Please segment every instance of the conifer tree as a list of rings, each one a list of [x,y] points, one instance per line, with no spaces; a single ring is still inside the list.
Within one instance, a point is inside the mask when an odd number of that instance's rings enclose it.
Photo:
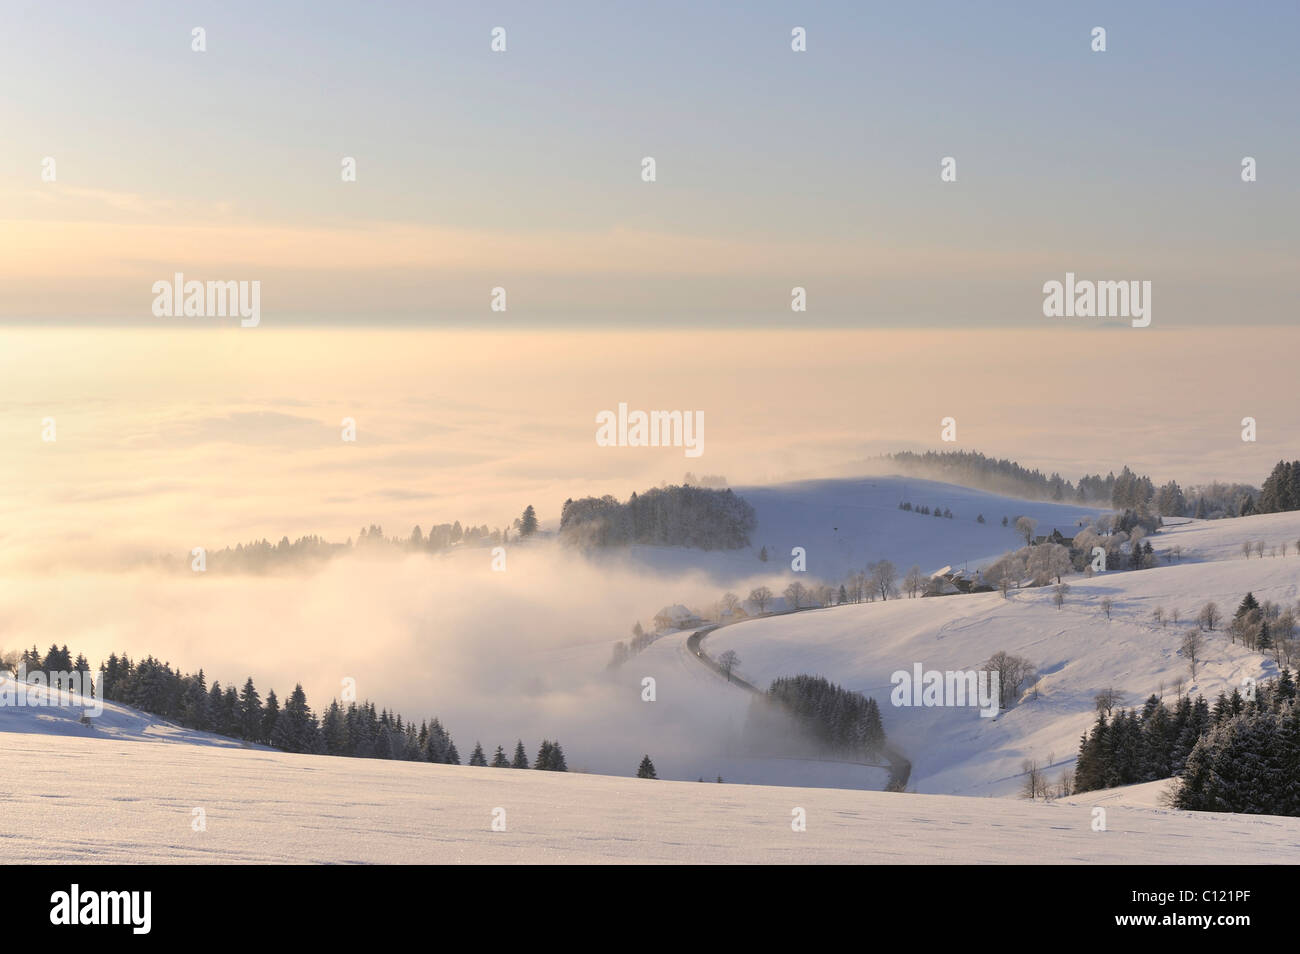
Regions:
[[[543,739],[533,764],[534,770],[551,770],[552,748],[551,741]]]
[[[636,777],[646,779],[657,779],[657,775],[653,764],[647,753],[643,758],[638,769]]]
[[[256,742],[260,740],[262,714],[262,705],[259,694],[254,685],[251,675],[246,681],[240,694],[238,711],[240,735],[247,740]]]
[[[260,737],[262,741],[269,742],[280,712],[277,696],[272,688],[268,693],[263,709],[263,714]]]
[[[526,769],[530,767],[522,741],[518,740],[510,767],[516,769]]]

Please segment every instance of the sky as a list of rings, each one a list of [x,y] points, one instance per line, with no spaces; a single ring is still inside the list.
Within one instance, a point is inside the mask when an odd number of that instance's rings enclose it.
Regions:
[[[0,322],[154,326],[152,283],[172,277],[262,282],[263,323],[525,327],[1040,327],[1043,283],[1065,275],[1154,282],[1154,322],[1177,325],[1289,324],[1296,304],[1297,133],[1296,4],[1180,4],[532,3],[3,3],[0,81],[16,93],[0,104]],[[807,288],[808,312],[790,312],[792,287]],[[1258,181],[1241,182],[1241,157],[1257,159]],[[940,182],[942,157],[956,158],[957,181]],[[507,289],[507,311],[490,311],[491,288]],[[1091,51],[1093,26],[1107,29],[1107,51]],[[342,157],[356,158],[357,181],[342,182]],[[807,30],[807,52],[791,50],[793,27]],[[656,182],[641,181],[644,156],[656,159]],[[489,49],[495,26],[506,29],[506,51]],[[191,50],[193,28],[205,29],[206,52]],[[55,159],[56,181],[42,181],[45,158]]]

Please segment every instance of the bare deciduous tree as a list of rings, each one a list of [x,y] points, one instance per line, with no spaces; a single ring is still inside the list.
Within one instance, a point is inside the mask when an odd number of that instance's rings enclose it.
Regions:
[[[725,650],[718,658],[718,664],[730,681],[732,673],[738,666],[740,662],[738,654],[733,650]]]
[[[1112,597],[1105,597],[1100,601],[1100,605],[1108,620],[1111,620],[1114,604]]]
[[[1113,709],[1122,704],[1123,694],[1120,690],[1115,689],[1112,687],[1104,690],[1096,695],[1094,701],[1097,713],[1105,714],[1108,718]]]
[[[1019,698],[1021,690],[1025,683],[1035,676],[1035,667],[1025,658],[998,651],[985,663],[985,669],[998,675],[999,687],[999,708],[1006,708],[1009,703]]]
[[[807,590],[802,583],[798,581],[794,581],[786,587],[783,594],[789,608],[794,609],[800,609],[806,600],[808,595]]]
[[[1045,771],[1041,768],[1036,760],[1025,760],[1022,764],[1024,779],[1022,786],[1022,797],[1032,800],[1041,797],[1045,799],[1048,797],[1048,784]]]
[[[1074,787],[1075,779],[1074,772],[1067,768],[1062,771],[1057,784],[1057,798],[1068,798],[1074,794]]]
[[[1204,604],[1198,613],[1197,621],[1208,631],[1213,632],[1222,618],[1219,608],[1215,602],[1209,601]]]
[[[1198,663],[1203,643],[1203,638],[1200,630],[1194,629],[1188,631],[1183,640],[1180,651],[1188,662],[1191,680],[1195,680]]]
[[[873,590],[879,594],[883,600],[887,600],[889,596],[895,594],[896,590],[895,584],[897,577],[897,572],[893,564],[887,560],[882,560],[868,566]]]
[[[1066,596],[1070,591],[1069,584],[1059,583],[1054,587],[1053,594],[1053,601],[1059,612],[1062,607]]]
[[[766,586],[761,585],[752,589],[748,597],[749,601],[756,606],[760,614],[765,612],[773,597],[772,591]]]
[[[926,576],[917,565],[913,565],[907,573],[904,579],[904,586],[910,598],[915,598],[922,590],[926,581]]]

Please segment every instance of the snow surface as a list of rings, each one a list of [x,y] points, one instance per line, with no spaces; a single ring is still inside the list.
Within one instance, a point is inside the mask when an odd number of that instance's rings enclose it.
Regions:
[[[1088,520],[1109,510],[1077,505],[1027,501],[945,483],[893,476],[817,480],[763,487],[732,488],[755,508],[757,521],[750,548],[736,551],[705,551],[643,546],[630,548],[635,559],[660,571],[702,570],[723,583],[759,573],[789,571],[792,547],[801,546],[807,553],[807,577],[836,582],[878,560],[889,559],[903,572],[915,563],[928,573],[969,560],[971,566],[1023,545],[1023,539],[1014,529],[1015,518],[1023,515],[1039,521],[1036,534],[1050,534],[1054,528],[1072,538],[1080,520]],[[900,502],[952,511],[952,519],[899,510]],[[766,546],[770,561],[758,563],[758,553]],[[1001,526],[1002,516],[1008,517],[1009,526]],[[982,513],[986,523],[976,521]]]
[[[44,737],[35,733],[0,733],[0,830],[7,862],[106,863],[902,863],[1214,863],[1294,863],[1300,860],[1300,819],[1180,812],[1124,803],[1121,789],[1048,805],[1015,800],[667,781],[324,757],[195,745],[143,745],[132,741]],[[1092,831],[1093,805],[1106,807],[1106,832]],[[805,809],[808,830],[792,831],[793,809]],[[492,831],[493,812],[504,808],[506,831]],[[203,830],[197,830],[195,809],[203,809]]]
[[[182,743],[233,748],[265,748],[222,736],[183,727],[129,707],[110,702],[105,702],[96,716],[93,698],[87,701],[79,695],[18,681],[10,673],[0,672],[0,698],[6,701],[0,705],[0,732],[23,733],[80,738]],[[83,715],[91,717],[90,726],[81,723]]]
[[[914,763],[910,785],[921,792],[1008,795],[1019,790],[1023,760],[1029,758],[1054,767],[1052,775],[1073,764],[1080,737],[1095,719],[1094,697],[1105,688],[1121,689],[1126,706],[1138,706],[1154,692],[1171,701],[1180,678],[1189,692],[1214,697],[1241,685],[1244,678],[1266,679],[1278,672],[1272,658],[1231,645],[1222,631],[1207,636],[1203,662],[1193,682],[1178,647],[1202,603],[1214,599],[1229,618],[1246,592],[1287,605],[1300,598],[1300,512],[1216,521],[1189,521],[1150,538],[1157,554],[1181,545],[1183,561],[1138,571],[1109,571],[1089,579],[1079,575],[1065,578],[1071,589],[1060,611],[1053,604],[1051,587],[1012,591],[1009,599],[990,593],[858,604],[753,620],[722,629],[704,642],[711,656],[733,648],[741,658],[739,674],[760,686],[781,675],[816,673],[878,699],[888,735]],[[1039,698],[1027,698],[995,719],[981,718],[975,709],[896,707],[890,703],[892,673],[921,664],[927,670],[976,670],[999,649],[1028,658],[1039,669]],[[1247,539],[1274,545],[1290,540],[1289,556],[1243,559],[1239,547]],[[1182,622],[1159,627],[1151,617],[1156,607],[1179,612]],[[1099,604],[1107,596],[1115,602],[1108,622]]]

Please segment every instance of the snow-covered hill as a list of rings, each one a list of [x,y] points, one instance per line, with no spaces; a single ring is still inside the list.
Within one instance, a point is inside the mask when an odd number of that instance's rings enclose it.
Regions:
[[[86,701],[82,696],[16,680],[11,673],[0,673],[0,733],[29,733],[41,736],[56,736],[95,740],[179,743],[205,746],[258,748],[233,739],[176,725],[132,708],[110,702],[96,708],[93,698]],[[88,723],[82,721],[83,716],[89,717]]]
[[[669,781],[337,758],[185,745],[168,746],[0,732],[2,822],[6,862],[119,863],[875,863],[908,864],[1015,862],[1185,864],[1208,863],[1294,863],[1300,859],[1300,819],[1174,812],[1125,802],[1120,791],[1047,805],[1010,800]],[[1093,831],[1093,806],[1106,808],[1106,831]],[[796,808],[806,815],[806,831],[791,829]],[[494,818],[504,818],[505,831],[493,831]]]
[[[893,476],[819,480],[764,487],[738,487],[734,490],[755,508],[757,521],[748,550],[713,552],[639,546],[632,548],[635,559],[660,571],[700,570],[710,574],[721,584],[744,579],[764,570],[778,572],[789,567],[792,547],[802,547],[807,553],[807,576],[837,581],[877,560],[888,559],[903,570],[915,563],[927,572],[968,561],[973,565],[1024,544],[1013,528],[1018,515],[1036,519],[1040,535],[1059,529],[1065,536],[1073,536],[1078,522],[1104,512],[1094,507],[1020,500],[950,484]],[[898,509],[901,502],[952,512],[952,519]],[[758,563],[758,554],[766,547],[770,562]]]
[[[1189,521],[1153,537],[1156,554],[1181,546],[1182,560],[1139,571],[1111,571],[1092,578],[1066,577],[1071,589],[1062,608],[1054,607],[1051,588],[1013,590],[1008,600],[992,593],[851,605],[755,620],[721,630],[706,643],[712,655],[733,648],[741,658],[741,674],[762,686],[778,675],[818,673],[878,699],[888,732],[914,762],[912,786],[923,792],[1004,795],[1018,790],[1022,763],[1027,758],[1055,766],[1054,773],[1073,762],[1079,738],[1095,718],[1094,697],[1105,688],[1121,689],[1126,705],[1139,706],[1152,692],[1172,699],[1179,679],[1185,691],[1213,698],[1250,678],[1263,679],[1277,673],[1273,659],[1231,644],[1222,631],[1209,637],[1195,681],[1178,648],[1200,605],[1213,599],[1229,617],[1246,592],[1290,606],[1300,597],[1300,512],[1211,522]],[[1039,669],[1038,698],[1028,698],[996,719],[981,718],[973,708],[894,708],[889,702],[892,673],[921,664],[925,670],[975,670],[999,650],[1026,657]],[[1249,539],[1277,548],[1278,556],[1243,558],[1240,544]],[[1181,623],[1156,624],[1152,614],[1158,606],[1168,618],[1177,610]],[[1109,621],[1100,604],[1105,597],[1114,601]],[[1281,542],[1288,541],[1288,556],[1281,556]]]

